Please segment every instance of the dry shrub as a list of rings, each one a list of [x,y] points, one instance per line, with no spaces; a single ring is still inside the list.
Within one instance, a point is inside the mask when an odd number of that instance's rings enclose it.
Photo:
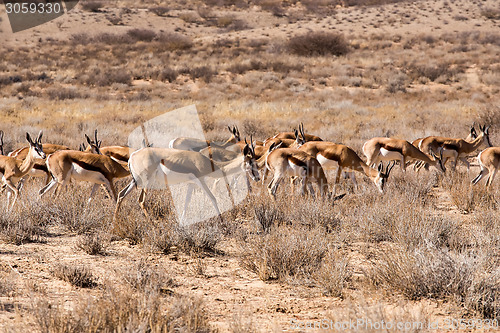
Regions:
[[[352,270],[349,266],[350,261],[346,254],[339,251],[330,250],[323,261],[321,267],[317,272],[313,274],[314,279],[321,288],[323,288],[327,296],[340,297],[344,297],[344,291],[348,284],[352,276]]]
[[[128,36],[129,36],[136,41],[140,41],[149,42],[153,40],[156,36],[156,34],[154,31],[147,29],[142,29],[137,28],[126,31]]]
[[[319,32],[312,32],[306,34],[294,36],[287,43],[287,47],[290,52],[302,56],[313,56],[332,55],[339,56],[347,54],[350,50],[349,46],[343,35],[335,33]]]
[[[86,233],[77,240],[76,247],[78,249],[80,249],[90,255],[106,255],[106,250],[109,245],[110,240],[109,236],[108,236],[103,233]]]
[[[500,9],[490,8],[492,7],[486,7],[488,8],[484,8],[481,12],[482,13],[480,14],[489,19],[495,20],[500,19]]]
[[[428,247],[421,247],[408,250],[401,247],[392,247],[380,252],[378,260],[373,262],[373,267],[365,273],[375,285],[385,285],[403,294],[411,300],[417,300],[423,297],[441,299],[451,296],[461,301],[465,298],[467,292],[473,283],[476,273],[483,271],[484,258],[462,254],[456,254],[445,250]]]
[[[165,270],[158,266],[154,266],[143,261],[142,261],[137,264],[126,268],[128,269],[122,271],[122,277],[125,282],[136,291],[141,292],[158,291],[163,292],[172,287],[176,286],[176,284],[172,278],[166,274]]]
[[[477,272],[477,276],[469,290],[465,298],[465,303],[466,307],[473,309],[484,318],[500,320],[500,269],[498,268],[490,273],[483,273]]]
[[[217,246],[222,239],[222,232],[220,228],[217,224],[200,222],[192,225],[178,228],[179,238],[179,242],[178,246],[188,253],[201,253],[205,252],[210,253],[217,253]]]
[[[42,332],[130,332],[197,332],[202,333],[211,331],[202,303],[199,299],[178,296],[172,299],[164,299],[159,292],[153,290],[145,293],[136,293],[125,290],[104,290],[98,297],[80,298],[72,311],[68,311],[63,304],[55,305],[43,300],[39,300],[29,309],[36,321]]]
[[[94,288],[97,284],[96,279],[88,267],[71,264],[56,264],[52,269],[52,274],[56,277],[73,285],[78,287],[85,288]]]
[[[104,2],[102,1],[97,1],[85,0],[79,2],[84,10],[97,13],[98,11],[99,13],[104,6]]]
[[[274,16],[281,17],[285,15],[285,10],[282,5],[283,5],[283,1],[273,0],[259,0],[261,1],[257,1],[257,3],[262,9],[262,10],[271,12]]]
[[[19,245],[30,242],[37,242],[42,241],[42,236],[46,234],[46,227],[52,219],[51,215],[44,204],[36,201],[24,201],[18,200],[16,208],[10,213],[2,213],[0,216],[0,239],[8,243]]]
[[[461,212],[466,214],[474,211],[476,204],[476,198],[474,195],[473,186],[468,177],[466,172],[457,171],[449,173],[443,178],[442,183],[443,188],[447,190],[451,198],[452,202]]]
[[[269,233],[272,227],[281,225],[289,223],[289,220],[287,219],[285,214],[277,205],[270,201],[264,200],[254,203],[253,208],[255,217],[255,221],[257,222],[258,229],[265,233]]]
[[[416,80],[422,78],[426,78],[431,81],[435,81],[439,78],[442,80],[449,80],[458,74],[464,72],[464,68],[460,66],[453,66],[447,62],[432,62],[420,64],[414,63],[409,64],[406,68],[407,73],[412,79]]]
[[[68,197],[60,196],[52,202],[46,203],[50,205],[47,209],[51,216],[51,222],[65,226],[69,230],[78,234],[84,234],[100,228],[110,223],[110,216],[107,214],[103,214],[103,211],[109,211],[109,208],[105,208],[106,203],[103,200],[95,199],[90,203],[88,203],[88,192],[80,190],[63,189],[63,191],[72,191],[72,195]]]
[[[204,82],[208,83],[212,80],[213,76],[217,74],[217,71],[212,68],[213,67],[207,66],[199,66],[197,67],[190,68],[186,70],[183,71],[187,72],[190,76],[192,80],[193,80],[201,78]]]
[[[160,43],[162,48],[166,50],[172,51],[179,50],[187,50],[192,48],[193,44],[190,38],[184,35],[176,33],[162,33],[156,36],[156,41]]]
[[[129,71],[123,68],[119,68],[109,69],[104,70],[99,67],[93,67],[81,74],[78,80],[87,85],[94,86],[98,86],[102,87],[109,86],[115,83],[124,84],[130,85],[132,80],[132,76]]]
[[[149,8],[149,11],[161,17],[163,17],[167,15],[170,10],[168,7],[162,6],[156,6],[158,7]]]
[[[317,271],[320,266],[323,259],[327,252],[327,241],[321,229],[312,229],[296,226],[277,226],[268,233],[249,237],[241,244],[242,249],[241,254],[240,263],[244,268],[257,274],[261,280],[267,280],[277,279],[282,281],[290,278],[294,279],[311,278],[312,274]]]
[[[88,98],[89,96],[85,94],[82,94],[78,89],[74,87],[70,88],[67,88],[59,86],[60,87],[51,87],[46,90],[46,93],[50,100],[65,100],[69,99]]]

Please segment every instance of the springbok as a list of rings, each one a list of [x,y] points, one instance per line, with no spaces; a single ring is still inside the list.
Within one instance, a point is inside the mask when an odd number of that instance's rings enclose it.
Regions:
[[[303,195],[307,192],[306,186],[314,197],[314,191],[312,185],[313,182],[317,184],[319,188],[322,197],[329,196],[328,182],[322,167],[315,157],[301,150],[293,148],[280,148],[280,144],[276,145],[273,143],[269,148],[269,152],[265,159],[266,168],[265,177],[267,172],[271,172],[273,176],[271,181],[267,187],[269,193],[274,200],[279,185],[284,178],[297,177],[302,180],[302,184],[301,191]]]
[[[114,160],[123,163],[127,163],[130,156],[130,148],[126,146],[109,146],[101,147],[102,140],[98,140],[98,133],[96,128],[94,135],[94,139],[92,139],[85,133],[85,137],[88,144],[87,148],[83,143],[80,147],[80,151],[91,152],[96,154],[100,154],[108,156]]]
[[[459,139],[447,138],[432,136],[423,139],[419,144],[419,148],[422,152],[431,153],[442,152],[443,164],[443,167],[449,158],[453,158],[453,169],[456,169],[457,162],[459,159],[465,163],[469,170],[469,164],[466,158],[466,156],[477,150],[485,143],[488,147],[492,147],[489,137],[489,126],[479,126],[480,131],[477,137],[469,143],[463,139]]]
[[[295,140],[297,131],[295,128],[293,132],[282,132],[275,135],[265,140],[264,143],[265,146],[269,146],[273,143],[268,141],[275,139],[290,139]],[[313,135],[304,133],[304,128],[303,123],[299,123],[299,132],[302,133],[304,138],[306,142],[311,141],[323,141],[320,137]],[[278,142],[277,141],[276,145],[280,143]]]
[[[170,148],[144,148],[132,153],[128,164],[133,180],[119,193],[114,215],[116,220],[123,199],[136,187],[140,188],[139,204],[146,216],[149,216],[144,205],[147,188],[157,187],[158,176],[163,177],[164,185],[174,185],[187,182],[188,186],[183,212],[179,220],[184,221],[193,190],[196,184],[210,200],[216,212],[220,217],[220,211],[215,197],[206,183],[206,179],[218,176],[218,171],[222,171],[223,175],[231,174],[243,169],[254,181],[258,181],[260,178],[255,161],[254,147],[246,145],[241,154],[233,160],[225,162],[217,162],[197,152]]]
[[[237,127],[235,126],[232,128],[228,126],[228,128],[231,134],[230,138],[224,143],[220,144],[206,140],[196,139],[198,138],[180,137],[172,140],[169,144],[169,148],[190,151],[194,151],[198,152],[203,149],[209,146],[221,148],[226,148],[237,143],[237,142],[241,141],[240,137],[240,133]]]
[[[18,186],[18,189],[21,190],[24,184],[29,177],[34,177],[38,178],[45,177],[45,186],[51,180],[51,176],[46,167],[44,159],[36,159],[34,164],[30,172],[21,179]],[[45,143],[43,146],[43,150],[46,156],[60,150],[69,150],[70,148],[64,145]],[[31,147],[27,146],[16,149],[7,155],[19,159],[25,159]]]
[[[114,179],[124,178],[130,175],[129,171],[121,164],[108,156],[72,150],[62,150],[49,155],[46,161],[47,167],[53,178],[49,183],[40,190],[39,194],[42,196],[55,187],[56,187],[54,195],[57,196],[59,189],[67,185],[71,180],[82,181],[86,181],[94,184],[89,199],[90,202],[99,185],[104,185],[114,201],[116,201],[116,190],[114,184]]]
[[[483,177],[489,174],[486,184],[486,187],[492,186],[491,185],[497,172],[500,167],[500,147],[490,147],[480,152],[477,158],[478,162],[480,166],[481,170],[478,176],[471,181],[474,185],[478,183]]]
[[[413,160],[420,160],[430,165],[435,167],[443,173],[445,170],[441,158],[437,157],[434,152],[429,152],[433,159],[432,159],[409,142],[405,140],[383,137],[378,137],[367,140],[363,146],[363,152],[367,159],[366,164],[370,166],[376,165],[382,161],[391,161],[396,160],[400,161],[400,165],[403,172],[406,170],[406,161]]]
[[[478,137],[475,127],[475,123],[470,127],[470,131],[468,135],[464,140],[468,142],[471,142]],[[423,166],[427,171],[429,166],[425,163],[421,161],[416,161],[414,168],[420,170]],[[412,143],[415,147],[419,148],[420,144],[420,143],[424,138],[419,138],[415,140]],[[459,159],[469,168],[470,167],[468,162],[466,158],[466,156],[463,157]],[[437,137],[441,140],[446,140],[446,138],[441,137]],[[410,165],[410,161],[406,166]],[[443,162],[443,166],[446,167],[446,166]]]
[[[41,139],[43,134],[41,131],[35,141],[33,141],[28,133],[26,133],[26,139],[29,144],[29,149],[24,159],[20,159],[9,156],[0,156],[0,173],[2,176],[2,181],[6,186],[8,192],[7,195],[7,211],[13,208],[19,194],[19,189],[15,186],[17,182],[27,174],[28,174],[33,167],[35,163],[36,158],[44,159],[46,156],[43,150]],[[13,192],[14,196],[11,205],[10,200]]]
[[[368,177],[374,182],[380,192],[383,192],[385,184],[394,165],[390,166],[388,165],[384,172],[382,163],[379,165],[378,170],[371,167],[361,160],[357,153],[346,145],[329,142],[318,142],[310,141],[302,145],[299,149],[316,158],[323,168],[324,169],[332,169],[337,168],[335,184],[339,183],[341,174],[343,169],[347,169],[365,174]],[[350,176],[354,183],[356,185],[355,177]],[[352,175],[352,172],[348,174]]]

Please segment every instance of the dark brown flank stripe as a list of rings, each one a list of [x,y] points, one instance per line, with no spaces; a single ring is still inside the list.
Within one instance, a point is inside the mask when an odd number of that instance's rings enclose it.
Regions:
[[[44,164],[35,164],[33,167],[33,169],[40,170],[47,172],[48,172],[47,166]]]
[[[389,151],[397,152],[401,154],[402,154],[402,150],[399,148],[393,147],[388,145],[382,144],[381,143],[381,148],[383,148]]]
[[[128,162],[128,160],[123,156],[119,154],[111,152],[110,155],[110,157],[112,157],[116,159],[117,160],[125,162]]]
[[[288,156],[288,160],[294,164],[302,167],[307,168],[307,164],[303,161],[292,156]]]
[[[82,168],[87,170],[94,171],[98,172],[103,173],[101,169],[101,168],[98,167],[87,163],[79,160],[74,159],[76,160],[72,160],[72,162],[77,164]]]
[[[449,144],[445,144],[444,143],[443,148],[448,149],[458,150],[458,146],[455,144],[451,144],[451,143]]]

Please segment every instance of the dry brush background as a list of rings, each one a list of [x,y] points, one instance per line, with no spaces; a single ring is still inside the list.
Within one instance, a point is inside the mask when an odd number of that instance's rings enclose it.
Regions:
[[[73,183],[61,198],[36,200],[41,183],[28,182],[13,214],[0,216],[0,328],[13,331],[27,328],[41,332],[110,331],[120,330],[205,332],[214,330],[240,332],[284,330],[291,320],[366,318],[373,320],[428,321],[449,318],[499,319],[500,189],[497,179],[488,193],[483,182],[474,188],[469,183],[479,170],[473,166],[469,174],[463,166],[443,176],[433,171],[417,173],[393,169],[385,195],[380,195],[372,183],[358,175],[360,186],[353,192],[349,181],[342,181],[341,190],[350,193],[334,206],[312,198],[291,197],[284,186],[276,203],[270,203],[264,190],[224,215],[224,222],[210,221],[188,228],[179,228],[164,193],[154,193],[146,202],[153,219],[143,217],[133,195],[125,201],[122,220],[112,222],[113,204],[101,191],[90,206],[85,203],[91,186]],[[128,133],[143,121],[176,108],[196,103],[208,139],[227,139],[227,125],[238,125],[243,135],[261,139],[304,123],[306,131],[349,146],[361,154],[362,143],[375,136],[391,136],[410,140],[430,134],[465,138],[472,122],[491,124],[491,143],[499,146],[500,112],[500,6],[494,0],[382,1],[279,1],[273,0],[145,1],[84,1],[73,13],[31,30],[11,35],[3,8],[0,16],[3,42],[0,47],[0,128],[6,132],[6,152],[23,145],[24,133],[45,130],[44,141],[76,147],[97,127],[105,145],[126,144]]]

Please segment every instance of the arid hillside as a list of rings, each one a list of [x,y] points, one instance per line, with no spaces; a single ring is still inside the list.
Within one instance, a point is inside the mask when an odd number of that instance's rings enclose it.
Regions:
[[[336,170],[326,170],[330,189],[347,195],[339,201],[301,196],[298,184],[293,194],[288,180],[282,182],[274,202],[263,184],[252,182],[252,195],[221,216],[189,227],[179,226],[168,192],[149,191],[145,203],[147,218],[137,203],[138,190],[125,199],[119,219],[113,220],[114,203],[102,188],[88,204],[91,184],[71,182],[58,198],[38,195],[44,180],[27,179],[14,209],[6,214],[7,192],[0,193],[0,327],[1,331],[68,332],[162,331],[175,332],[233,332],[306,331],[306,323],[338,323],[360,319],[373,322],[418,323],[406,331],[428,332],[432,323],[439,323],[442,332],[470,319],[467,330],[474,331],[488,320],[500,320],[500,182],[497,178],[488,190],[484,180],[472,187],[471,181],[480,171],[475,156],[487,146],[482,145],[469,154],[470,170],[460,161],[455,171],[448,161],[445,174],[433,167],[417,172],[409,165],[404,173],[397,164],[391,172],[382,195],[368,176],[356,171],[357,187],[347,178],[334,187]],[[43,130],[43,143],[61,144],[76,150],[97,128],[104,146],[127,145],[130,132],[146,121],[182,106],[196,105],[206,138],[225,142],[230,135],[227,126],[238,126],[242,138],[262,140],[304,124],[306,132],[320,136],[324,140],[347,145],[365,161],[362,146],[370,138],[384,136],[411,141],[432,135],[466,139],[472,126],[488,125],[491,145],[500,146],[500,2],[493,0],[392,1],[388,0],[251,0],[117,1],[82,1],[72,12],[42,26],[12,34],[3,4],[0,8],[0,125],[5,153],[26,145],[25,136]],[[131,178],[116,181],[116,189],[122,190]],[[381,331],[371,325],[349,331]]]

